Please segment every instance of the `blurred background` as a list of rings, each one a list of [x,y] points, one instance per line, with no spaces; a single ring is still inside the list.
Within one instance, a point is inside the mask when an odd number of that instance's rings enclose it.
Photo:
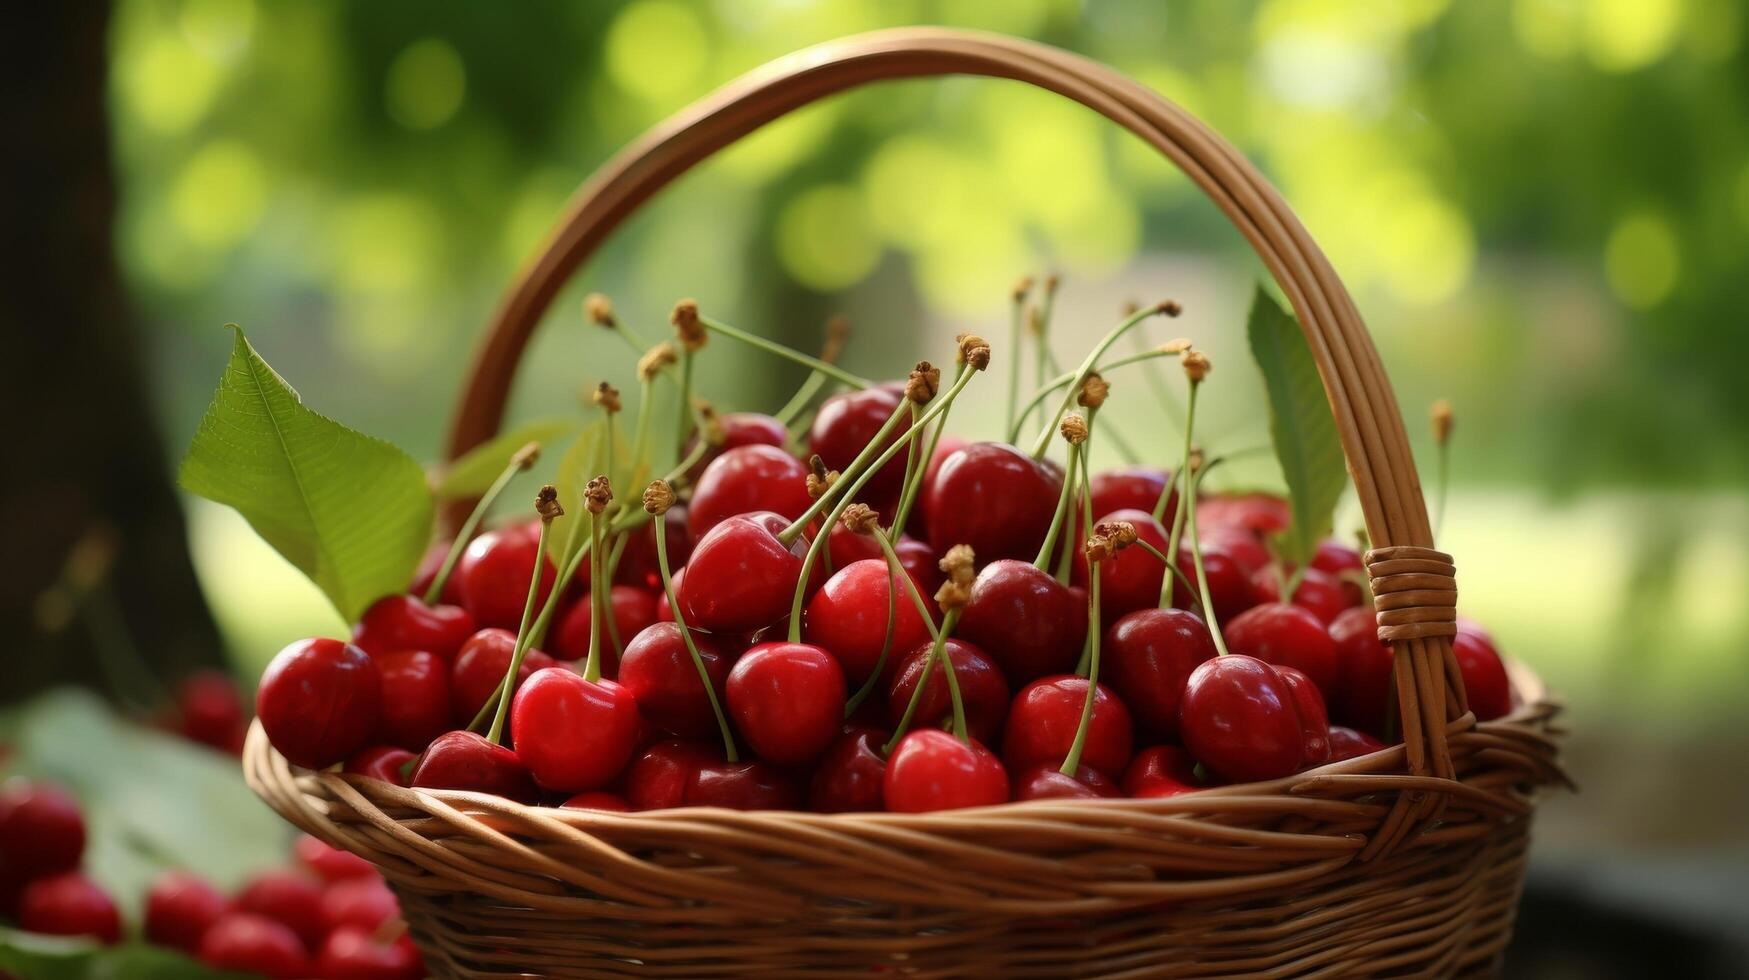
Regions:
[[[6,456],[1,529],[28,559],[0,573],[12,635],[2,692],[10,700],[67,678],[146,701],[127,673],[145,662],[160,678],[220,660],[249,680],[288,638],[343,628],[319,594],[227,510],[172,491],[169,479],[224,366],[233,321],[315,409],[436,462],[469,348],[518,266],[535,252],[580,181],[627,141],[724,81],[795,48],[878,26],[936,22],[1029,36],[1108,62],[1185,106],[1235,143],[1279,186],[1354,292],[1393,378],[1431,486],[1427,406],[1443,396],[1456,407],[1450,507],[1440,544],[1459,558],[1463,605],[1569,702],[1570,767],[1583,792],[1551,798],[1537,834],[1536,873],[1514,970],[1528,976],[1637,975],[1638,960],[1585,932],[1671,941],[1696,975],[1743,960],[1749,884],[1749,790],[1738,774],[1749,742],[1749,329],[1749,12],[1735,0],[1481,0],[1474,2],[891,0],[517,4],[513,15],[469,4],[124,0],[41,14],[46,31],[10,40],[24,75],[4,110],[30,139],[9,152],[6,401],[17,448]],[[1242,317],[1260,266],[1217,210],[1148,147],[1076,105],[1008,82],[952,78],[883,84],[800,111],[696,169],[637,215],[557,302],[523,366],[512,418],[577,411],[577,390],[602,378],[635,389],[631,358],[580,315],[585,291],[609,292],[625,321],[654,337],[681,295],[738,325],[812,350],[832,312],[855,324],[846,364],[862,374],[898,375],[920,356],[945,361],[958,330],[1005,338],[1009,287],[1021,273],[1062,275],[1053,345],[1075,361],[1131,299],[1179,298],[1187,313],[1150,338],[1191,335],[1215,360],[1202,441],[1230,449],[1267,441],[1260,384],[1245,352]],[[720,406],[773,410],[802,379],[796,369],[719,343],[701,363],[701,386]],[[1145,456],[1169,460],[1176,429],[1137,374],[1116,378],[1108,420]],[[70,613],[55,596],[113,557],[102,600]],[[993,435],[999,398],[956,416],[967,435]],[[1229,486],[1279,484],[1267,455],[1227,475]]]

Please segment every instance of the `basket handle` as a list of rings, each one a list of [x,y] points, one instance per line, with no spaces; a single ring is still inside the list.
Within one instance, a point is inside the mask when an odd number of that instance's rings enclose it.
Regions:
[[[1448,723],[1463,716],[1463,691],[1447,638],[1455,634],[1455,586],[1449,557],[1436,552],[1412,454],[1392,390],[1352,299],[1322,253],[1271,185],[1233,147],[1175,104],[1105,66],[1052,47],[998,35],[932,27],[912,27],[861,34],[808,48],[755,69],[660,124],[602,166],[576,193],[562,221],[501,302],[473,357],[450,432],[448,452],[452,459],[494,435],[501,424],[512,378],[534,327],[564,283],[627,215],[690,167],[774,119],[829,95],[874,81],[955,74],[1014,79],[1063,95],[1104,115],[1152,145],[1188,175],[1242,232],[1287,297],[1307,337],[1335,417],[1349,469],[1375,549],[1366,556],[1378,604],[1381,638],[1395,643],[1397,688],[1411,773],[1451,778],[1455,771],[1445,743]],[[1424,817],[1433,807],[1418,796],[1411,802]]]

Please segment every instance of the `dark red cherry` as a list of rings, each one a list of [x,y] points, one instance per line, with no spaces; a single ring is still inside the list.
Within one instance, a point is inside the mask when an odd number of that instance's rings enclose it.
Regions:
[[[894,629],[885,670],[891,674],[901,655],[930,638],[929,630],[901,578],[890,573],[884,559],[869,558],[843,566],[815,593],[806,606],[803,623],[803,639],[832,653],[851,684],[860,684],[871,675],[886,643],[889,591],[892,590]],[[932,597],[918,585],[918,591],[928,603]]]
[[[807,546],[800,536],[787,546],[777,537],[790,522],[777,513],[757,512],[728,518],[712,528],[696,544],[684,577],[676,585],[676,592],[689,627],[716,632],[748,632],[770,626],[787,616],[799,578]]]
[[[655,623],[632,637],[621,660],[618,682],[632,694],[644,719],[657,728],[683,737],[705,737],[718,733],[718,726],[708,693],[677,625],[670,623]],[[691,635],[720,703],[731,664],[712,635],[694,630]]]
[[[1139,546],[1131,546],[1100,563],[1101,585],[1101,613],[1104,622],[1109,623],[1132,611],[1159,605],[1165,571],[1164,563]],[[1163,553],[1167,547],[1167,530],[1144,510],[1123,509],[1105,513],[1095,523],[1123,521],[1133,524],[1140,540],[1153,545]],[[1085,585],[1088,581],[1087,563],[1083,554],[1077,553],[1073,564],[1075,584]]]
[[[1204,544],[1202,551],[1204,569],[1216,615],[1223,624],[1258,603],[1250,579],[1238,562],[1224,551]],[[1200,604],[1200,591],[1191,548],[1185,539],[1177,558],[1177,565],[1183,576],[1174,587],[1174,605],[1184,609]]]
[[[1087,600],[1025,560],[997,560],[985,566],[974,581],[969,602],[962,614],[958,635],[982,648],[996,661],[1012,684],[1023,684],[1039,677],[1071,670],[1079,659],[1087,629]]]
[[[1289,666],[1275,665],[1276,673],[1288,687],[1301,724],[1303,753],[1302,767],[1320,766],[1330,760],[1329,725],[1327,711],[1322,695],[1313,683],[1303,672]]]
[[[675,622],[674,613],[669,601],[667,590],[658,591],[656,605],[656,622]],[[675,595],[679,596],[682,579],[685,569],[684,567],[672,569],[671,584]]]
[[[744,446],[759,445],[781,448],[788,446],[789,434],[783,423],[770,415],[751,412],[736,412],[717,415],[723,441],[707,448],[703,457],[687,471],[687,479],[696,482],[708,464],[727,451]],[[696,446],[697,432],[687,440],[681,457],[689,456]]]
[[[1385,747],[1384,743],[1370,735],[1352,728],[1333,725],[1329,729],[1330,762],[1344,761],[1381,750]]]
[[[378,600],[366,610],[353,632],[353,644],[373,655],[403,650],[425,650],[447,661],[452,661],[460,648],[477,630],[474,616],[463,607],[443,604],[429,605],[412,595],[391,595]]]
[[[655,547],[654,522],[650,522],[631,532],[615,575],[615,583],[636,586],[659,594],[662,590],[658,557]],[[664,524],[667,555],[671,570],[677,570],[685,564],[691,553],[692,539],[687,529],[687,506],[677,502],[666,514]]]
[[[1180,733],[1191,754],[1216,775],[1229,781],[1240,782],[1274,779],[1299,771],[1305,764],[1305,734],[1294,693],[1270,663],[1247,655],[1233,654],[1205,662],[1192,673],[1180,711]]]
[[[970,735],[979,742],[990,743],[999,735],[1009,707],[1009,687],[1002,673],[993,660],[979,647],[957,638],[945,640],[945,651],[954,668]],[[917,688],[925,668],[934,651],[933,643],[926,639],[898,660],[887,689],[887,720],[890,725],[898,726]],[[941,663],[932,669],[912,722],[915,726],[932,725],[952,718],[951,695]]]
[[[539,555],[539,524],[526,523],[486,532],[469,543],[454,571],[462,603],[481,627],[497,627],[514,630],[519,626],[538,558],[544,563],[536,608],[545,603],[556,581],[557,572],[550,558]],[[581,584],[587,585],[587,573],[579,576]]]
[[[630,806],[623,798],[613,793],[602,791],[591,791],[573,795],[561,804],[562,808],[616,812],[630,812]]]
[[[1151,514],[1162,492],[1171,481],[1171,474],[1164,470],[1138,466],[1126,466],[1103,471],[1090,477],[1091,508],[1094,515],[1107,514],[1120,510],[1135,510]],[[1178,495],[1174,488],[1160,522],[1169,527],[1175,515]]]
[[[263,916],[284,925],[295,933],[307,949],[319,944],[327,930],[321,911],[322,887],[312,878],[298,872],[286,870],[268,870],[250,879],[238,893],[234,903],[234,910]]]
[[[922,507],[927,513],[928,541],[939,554],[956,544],[969,544],[981,564],[1006,558],[1031,561],[1038,553],[1055,513],[1063,475],[1051,465],[1036,460],[1012,445],[985,442],[968,445],[945,459],[923,495]]]
[[[620,779],[619,794],[634,811],[671,808],[685,805],[687,793],[701,766],[720,759],[720,750],[716,752],[703,743],[677,740],[666,740],[647,747],[635,755]]]
[[[0,789],[0,874],[15,876],[21,881],[76,869],[80,863],[86,843],[86,826],[77,801],[63,790],[49,783],[14,779]]]
[[[1003,759],[1012,771],[1023,772],[1038,764],[1061,766],[1068,754],[1079,726],[1087,693],[1088,679],[1073,675],[1060,675],[1038,679],[1020,691],[1011,705],[1003,740]],[[1095,694],[1094,707],[1081,758],[1082,764],[1103,772],[1123,772],[1133,750],[1133,727],[1129,711],[1116,695],[1102,683]]]
[[[926,542],[905,535],[894,543],[894,549],[902,568],[909,572],[926,599],[932,597],[945,577],[937,565],[939,558]],[[828,551],[833,568],[842,569],[858,561],[867,560],[884,561],[884,552],[871,536],[856,534],[840,523],[835,525],[828,540]]]
[[[885,809],[882,791],[886,762],[880,751],[888,735],[876,729],[856,726],[842,734],[820,759],[813,773],[809,797],[810,808],[819,812],[877,812]]]
[[[378,745],[361,750],[348,759],[342,770],[356,773],[401,786],[409,785],[411,769],[417,758],[417,754],[401,747]]]
[[[1199,498],[1197,509],[1199,524],[1211,526],[1222,525],[1241,528],[1263,538],[1286,531],[1292,518],[1288,503],[1283,497],[1262,493],[1236,495],[1211,495]]]
[[[699,766],[686,794],[685,803],[689,806],[717,807],[740,810],[795,810],[800,804],[801,792],[792,775],[762,760],[743,760],[732,763],[713,758]]]
[[[517,754],[538,784],[546,790],[571,794],[605,787],[622,772],[634,751],[641,729],[638,705],[631,692],[613,680],[590,681],[562,666],[538,670],[517,691],[510,710],[510,732]]]
[[[1190,672],[1217,653],[1205,622],[1193,612],[1172,608],[1146,608],[1131,613],[1116,621],[1106,633],[1101,676],[1125,703],[1139,729],[1162,739],[1177,735],[1179,707]]]
[[[846,700],[846,681],[837,661],[820,647],[804,643],[772,642],[753,646],[735,664],[726,681],[727,709],[745,740],[758,755],[782,766],[808,762],[821,754],[839,734]]]
[[[89,936],[108,944],[120,942],[121,926],[119,913],[114,902],[102,888],[79,871],[67,871],[34,880],[24,887],[19,903],[19,925],[27,932],[63,936]]]
[[[144,934],[151,943],[181,950],[191,954],[198,953],[201,940],[208,928],[228,910],[230,902],[225,895],[207,881],[192,873],[178,870],[169,870],[159,874],[153,881],[145,896]]]
[[[485,793],[525,802],[535,799],[539,792],[523,762],[508,748],[471,731],[452,731],[436,738],[422,753],[412,772],[410,786],[422,788],[461,790]]]
[[[506,629],[488,628],[480,631],[464,645],[451,670],[451,692],[455,723],[464,726],[470,723],[489,699],[496,696],[511,663],[516,636]],[[554,665],[553,659],[542,651],[531,649],[525,653],[517,674],[516,684],[518,688],[536,671]]]
[[[256,712],[272,745],[293,764],[320,770],[341,761],[368,743],[378,726],[381,698],[381,684],[378,669],[370,657],[358,647],[335,639],[315,638],[294,642],[278,653],[263,674],[257,691]]]
[[[1511,684],[1500,655],[1486,632],[1468,622],[1460,621],[1457,635],[1451,643],[1460,670],[1470,708],[1479,720],[1486,721],[1500,718],[1510,713],[1513,707]]]
[[[828,469],[844,471],[874,438],[904,400],[902,388],[881,386],[862,390],[842,392],[827,399],[821,404],[809,433],[810,453],[819,455]],[[907,454],[901,450],[865,484],[861,497],[883,499],[896,495],[901,490]],[[900,439],[908,427],[908,422],[902,421],[891,430],[881,449],[885,449]]]
[[[1355,607],[1345,611],[1330,624],[1329,633],[1336,650],[1338,665],[1338,682],[1330,705],[1332,716],[1345,724],[1369,732],[1383,732],[1390,714],[1394,682],[1394,656],[1391,647],[1378,639],[1376,613],[1369,607]]]
[[[451,728],[452,700],[449,665],[431,653],[420,650],[409,650],[379,654],[375,658],[381,679],[383,694],[376,740],[416,751],[421,749],[434,738]]]
[[[936,729],[922,729],[908,733],[891,754],[883,779],[883,799],[889,812],[924,812],[1003,803],[1009,799],[1009,779],[1002,761],[979,742],[963,743],[949,733]]]
[[[645,588],[616,584],[610,588],[609,601],[621,648],[646,627],[657,621],[657,594]],[[547,645],[552,656],[560,660],[575,661],[587,656],[592,615],[592,603],[579,601],[571,607],[557,625]],[[603,676],[614,678],[618,675],[619,652],[614,645],[612,631],[604,631],[601,638],[601,660]]]
[[[1103,774],[1084,765],[1078,767],[1073,776],[1062,773],[1059,767],[1039,763],[1016,778],[1013,799],[1020,801],[1047,799],[1095,799],[1119,796],[1119,787]]]
[[[283,980],[310,976],[311,968],[303,943],[294,931],[267,917],[245,912],[230,912],[216,921],[201,939],[199,957],[204,964],[218,970],[233,971]]]
[[[323,892],[320,907],[325,926],[330,931],[345,927],[355,927],[374,931],[387,922],[400,917],[400,909],[397,899],[384,880],[377,876],[354,878],[332,884]]]
[[[1240,527],[1216,524],[1199,528],[1199,540],[1205,549],[1217,549],[1224,552],[1235,561],[1248,578],[1272,563],[1272,557],[1266,545],[1254,532]],[[1199,525],[1205,524],[1199,516]]]
[[[321,977],[333,980],[419,980],[427,975],[420,954],[410,938],[404,933],[392,939],[379,938],[375,931],[353,926],[347,926],[334,930],[323,943],[316,960],[316,971]]]
[[[1342,583],[1333,576],[1314,568],[1307,568],[1294,593],[1293,604],[1311,612],[1327,626],[1352,605]],[[1268,567],[1257,571],[1251,578],[1253,593],[1261,604],[1279,603],[1281,579],[1276,568]]]
[[[239,754],[247,725],[248,716],[234,679],[226,672],[215,670],[200,670],[186,677],[177,685],[175,695],[178,732],[188,739],[231,754]]]
[[[1310,563],[1310,567],[1329,574],[1337,580],[1344,593],[1349,606],[1360,606],[1365,600],[1365,594],[1358,580],[1366,577],[1364,561],[1359,551],[1332,539],[1327,539],[1319,543]]]
[[[1223,630],[1229,652],[1254,657],[1269,663],[1293,667],[1305,673],[1322,692],[1339,693],[1338,678],[1339,665],[1335,646],[1323,622],[1303,607],[1276,602],[1253,607],[1225,624]]]
[[[808,466],[781,448],[763,445],[748,445],[725,452],[708,466],[698,481],[686,515],[688,532],[698,542],[712,529],[729,517],[767,511],[782,515],[786,523],[800,516],[813,503],[806,490]]]
[[[330,883],[357,878],[378,878],[378,873],[372,864],[356,854],[335,848],[308,834],[301,834],[294,843],[294,855],[299,863],[324,881]]]
[[[959,450],[969,444],[965,439],[949,434],[944,434],[937,440],[924,474],[920,489],[925,490],[933,484],[943,462]],[[918,506],[914,506],[905,531],[923,540],[928,540],[927,522],[924,508],[918,500]]]
[[[1123,775],[1122,788],[1124,795],[1135,798],[1164,798],[1195,791],[1201,788],[1195,773],[1196,762],[1183,747],[1176,745],[1158,745],[1144,749],[1136,755]]]

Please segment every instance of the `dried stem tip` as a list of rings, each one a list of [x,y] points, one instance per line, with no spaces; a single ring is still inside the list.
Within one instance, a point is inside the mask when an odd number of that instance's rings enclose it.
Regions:
[[[958,345],[957,362],[962,365],[970,365],[973,369],[981,371],[988,368],[991,357],[991,348],[987,341],[977,335],[966,333],[957,336],[956,341]]]
[[[535,508],[541,522],[551,522],[566,513],[558,501],[558,493],[555,486],[549,484],[541,487],[537,494],[535,501]]]
[[[1125,300],[1120,307],[1120,315],[1126,318],[1131,317],[1140,310],[1140,302],[1132,298]]]
[[[697,301],[690,299],[683,299],[676,304],[671,315],[671,321],[684,348],[689,352],[698,350],[705,345],[707,338],[706,332],[700,321]]]
[[[1026,308],[1025,320],[1028,335],[1035,338],[1043,337],[1045,324],[1042,309],[1038,305],[1030,304]]]
[[[601,514],[612,500],[613,496],[608,478],[604,475],[598,475],[589,481],[584,491],[585,507],[593,514]]]
[[[1095,526],[1093,535],[1086,540],[1085,553],[1089,563],[1106,560],[1125,548],[1134,544],[1138,536],[1133,524],[1126,521],[1100,522]]]
[[[1043,289],[1046,295],[1051,295],[1056,292],[1060,284],[1059,275],[1053,272],[1046,275],[1043,280]]]
[[[695,397],[693,401],[693,408],[699,419],[699,428],[702,436],[708,445],[715,447],[720,446],[726,441],[727,436],[725,428],[712,403],[704,399]]]
[[[1186,350],[1181,356],[1181,362],[1187,377],[1192,384],[1197,384],[1204,380],[1213,367],[1206,355],[1194,350]]]
[[[1018,303],[1024,300],[1033,287],[1034,281],[1031,276],[1021,276],[1015,283],[1011,291],[1011,296],[1014,302]]]
[[[531,441],[525,444],[511,456],[510,462],[517,470],[526,471],[533,467],[540,457],[540,443]]]
[[[836,363],[848,340],[850,332],[850,321],[840,313],[829,318],[826,324],[826,338],[821,350],[820,359],[828,363]]]
[[[1193,445],[1186,458],[1189,470],[1193,473],[1201,472],[1205,464],[1205,458],[1203,448],[1199,445]]]
[[[1110,386],[1100,374],[1093,372],[1085,380],[1077,400],[1079,405],[1091,409],[1096,409],[1102,406],[1108,398]]]
[[[617,322],[611,300],[604,294],[596,292],[586,295],[584,302],[584,310],[587,318],[596,325],[606,328],[617,328]]]
[[[1059,430],[1066,441],[1073,445],[1079,445],[1085,442],[1089,434],[1089,428],[1085,418],[1081,415],[1076,413],[1068,413],[1059,424]]]
[[[828,470],[820,456],[816,454],[810,458],[810,472],[806,478],[806,490],[811,499],[819,499],[840,477],[840,472]]]
[[[1180,305],[1177,301],[1170,299],[1162,300],[1155,304],[1152,310],[1153,313],[1175,318],[1181,314],[1182,310]]]
[[[872,534],[879,527],[879,514],[869,506],[859,503],[855,503],[848,506],[841,516],[842,523],[852,533],[862,535]]]
[[[1449,401],[1445,399],[1439,399],[1434,402],[1431,408],[1431,420],[1433,433],[1436,443],[1442,446],[1448,443],[1451,435],[1454,423],[1454,417],[1452,407]]]
[[[664,514],[676,503],[676,496],[672,487],[667,481],[658,479],[649,484],[642,496],[643,509],[648,513],[659,516]]]
[[[975,577],[975,556],[973,550],[969,545],[959,544],[951,547],[938,563],[940,569],[948,575],[950,581],[969,586]]]
[[[652,380],[663,368],[676,362],[677,355],[673,345],[665,341],[650,348],[638,361],[637,370],[640,380],[647,381]]]
[[[597,386],[592,395],[592,400],[595,405],[602,408],[610,414],[619,413],[622,409],[622,403],[620,397],[620,392],[607,381],[602,381]]]
[[[967,584],[957,582],[949,580],[941,585],[934,597],[939,607],[944,613],[956,609],[960,609],[969,604],[971,593],[971,587]]]
[[[936,368],[927,360],[918,362],[910,374],[905,390],[906,397],[918,405],[928,404],[938,392],[940,380],[940,370]]]
[[[1161,352],[1167,354],[1180,354],[1188,350],[1192,347],[1192,342],[1187,338],[1180,337],[1169,341],[1161,345],[1158,349]]]

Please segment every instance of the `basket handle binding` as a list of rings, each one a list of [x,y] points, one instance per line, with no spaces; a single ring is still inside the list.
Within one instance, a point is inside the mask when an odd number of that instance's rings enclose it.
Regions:
[[[1418,477],[1395,397],[1354,303],[1324,255],[1272,186],[1231,145],[1181,108],[1106,66],[1056,48],[999,35],[931,27],[911,27],[865,33],[805,49],[754,70],[666,120],[603,165],[579,188],[560,223],[502,300],[477,347],[452,421],[447,450],[452,459],[494,435],[501,424],[513,376],[535,325],[566,281],[628,215],[687,169],[763,125],[816,100],[863,84],[892,79],[961,74],[1018,80],[1075,100],[1124,127],[1160,151],[1197,184],[1245,236],[1287,297],[1306,335],[1333,411],[1351,476],[1374,548],[1366,557],[1377,603],[1381,638],[1394,643],[1396,682],[1410,773],[1453,778],[1456,772],[1446,743],[1447,724],[1468,710],[1449,640],[1455,633],[1455,580],[1450,558],[1432,549],[1432,536]],[[1416,790],[1399,798],[1390,827],[1433,818],[1440,802]]]

